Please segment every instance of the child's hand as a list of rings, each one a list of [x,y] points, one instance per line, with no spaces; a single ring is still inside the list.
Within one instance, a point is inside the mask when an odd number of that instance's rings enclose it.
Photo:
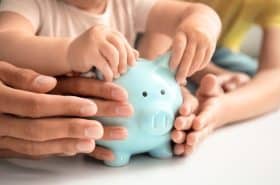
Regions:
[[[121,74],[125,73],[127,70],[127,65],[132,66],[135,62],[139,55],[137,51],[131,47],[123,35],[117,31],[113,31],[106,27],[101,25],[96,26],[91,28],[87,31],[74,40],[73,40],[68,49],[67,57],[71,70],[75,72],[86,72],[91,71],[92,67],[96,67],[103,75],[106,81],[112,81],[114,76],[116,79]]]
[[[202,79],[200,87],[197,92],[197,97],[200,103],[197,117],[189,117],[189,118],[182,116],[178,117],[175,122],[175,126],[176,130],[173,131],[172,136],[173,141],[176,143],[174,150],[175,155],[189,155],[196,149],[200,142],[208,136],[213,131],[222,124],[226,122],[225,114],[224,102],[222,98],[223,96],[223,91],[216,77],[212,75],[207,75]]]
[[[170,63],[170,68],[175,71],[177,70],[176,80],[181,84],[185,83],[187,77],[202,69],[209,63],[214,52],[220,31],[221,25],[219,18],[215,15],[210,15],[201,13],[199,14],[193,14],[190,16],[184,16],[186,17],[179,26],[176,33],[175,38],[173,42],[173,51],[172,57]]]
[[[186,131],[190,129],[192,126],[193,121],[195,117],[195,113],[198,107],[198,102],[197,98],[192,95],[187,89],[186,87],[181,87],[181,91],[183,96],[183,103],[179,110],[179,116],[175,119],[174,126],[175,127],[171,135],[172,141],[175,143],[174,148],[174,154],[177,155],[178,153],[178,148],[180,148],[182,152],[182,144],[185,143],[186,137]]]

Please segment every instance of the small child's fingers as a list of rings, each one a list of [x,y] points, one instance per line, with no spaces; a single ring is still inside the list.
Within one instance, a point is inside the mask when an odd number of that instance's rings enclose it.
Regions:
[[[127,42],[126,46],[127,52],[128,50],[127,62],[129,66],[132,66],[136,64],[136,60],[137,58],[136,57],[136,53],[134,49],[132,48],[131,47]]]
[[[176,144],[174,147],[173,151],[175,155],[179,156],[184,154],[185,152],[185,145],[183,144]]]
[[[223,85],[223,87],[226,92],[230,92],[236,89],[237,88],[237,84],[234,82],[231,81]]]
[[[224,88],[226,92],[229,92],[234,90],[239,87],[240,87],[249,82],[250,78],[248,75],[244,74],[234,74],[231,79],[224,83],[226,84],[223,85],[223,89]]]
[[[248,74],[243,74],[241,73],[239,74],[234,77],[238,83],[238,84],[242,85],[248,83],[250,80],[250,76],[246,75]]]
[[[178,32],[180,33],[177,33],[173,42],[172,50],[172,54],[171,58],[170,63],[169,65],[171,70],[176,71],[184,54],[185,49],[187,44],[187,40],[186,35],[182,32]]]
[[[119,53],[117,49],[114,45],[109,42],[106,42],[100,46],[100,52],[103,57],[105,57],[106,61],[108,61],[109,64],[114,74],[114,76],[117,76],[118,72],[119,58]],[[96,63],[100,63],[100,61],[96,60]]]
[[[133,52],[136,59],[138,59],[140,55],[139,52],[139,50],[138,52],[135,48],[133,51]]]
[[[123,38],[125,49],[126,47],[127,55],[127,63],[130,67],[131,66],[135,65],[136,61],[137,60],[139,56],[139,52],[132,47],[131,46],[129,42],[127,40],[123,35],[119,35]]]
[[[172,130],[171,137],[173,142],[177,144],[181,144],[185,142],[186,138],[186,133],[181,131],[174,130],[173,132]]]
[[[223,89],[220,86],[219,80],[215,75],[211,74],[206,74],[201,81],[199,88],[196,93],[197,97],[199,98],[210,97],[214,97],[222,94],[223,93]]]
[[[189,74],[193,59],[194,59],[195,53],[197,47],[195,41],[194,43],[193,38],[189,37],[187,41],[187,46],[182,59],[180,63],[178,73],[177,71],[176,79],[180,84],[184,84],[186,80],[187,77],[191,75]]]
[[[195,147],[201,142],[209,135],[212,130],[211,126],[208,126],[206,127],[201,130],[192,132],[193,133],[188,134],[186,144],[189,146],[193,146]]]
[[[177,130],[184,131],[191,129],[195,115],[190,115],[192,116],[186,117],[180,116],[176,118],[174,125]]]
[[[202,68],[200,68],[204,62],[205,54],[206,56],[207,48],[204,46],[202,46],[198,45],[196,49],[196,53],[194,58],[192,62],[192,65],[190,71],[190,75],[192,75],[196,72],[200,70]]]
[[[95,67],[101,72],[106,82],[107,81],[112,81],[113,79],[113,72],[111,68],[107,62],[104,58],[100,57],[100,59],[97,58],[96,60],[99,62],[97,62]]]
[[[120,37],[112,35],[113,36],[109,36],[108,39],[117,49],[119,53],[119,61],[118,72],[122,74],[126,72],[127,70],[127,54],[128,52],[126,47],[125,44],[126,41],[125,41]]]
[[[200,67],[200,69],[204,69],[211,61],[211,59],[215,50],[216,49],[210,48],[208,48],[205,54],[205,56],[203,60],[203,62]]]
[[[205,127],[210,123],[213,121],[213,116],[214,116],[211,110],[211,106],[213,105],[209,105],[205,107],[204,108],[199,114],[195,119],[194,117],[192,128],[195,130],[199,130]]]
[[[195,112],[198,108],[199,103],[197,98],[194,97],[189,91],[186,87],[182,86],[181,87],[181,91],[183,98],[183,104],[181,106],[179,111],[181,115],[187,116]]]
[[[136,64],[136,60],[137,60],[139,56],[139,52],[135,49],[132,47],[131,46],[127,40],[125,38],[126,43],[125,41],[125,46],[127,50],[128,55],[127,60],[128,65],[131,66],[135,65]]]

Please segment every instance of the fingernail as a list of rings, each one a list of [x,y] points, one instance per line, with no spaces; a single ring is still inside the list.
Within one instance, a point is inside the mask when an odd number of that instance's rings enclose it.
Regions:
[[[114,99],[121,100],[126,100],[127,98],[127,94],[122,91],[119,89],[115,89],[111,91],[111,95]]]
[[[122,140],[127,138],[128,137],[128,133],[127,129],[119,128],[113,128],[110,132],[110,138],[113,140]]]
[[[111,152],[110,154],[105,152],[105,153],[100,154],[103,155],[104,160],[111,161],[115,160],[115,158],[113,154]]]
[[[127,68],[125,68],[121,70],[120,73],[123,74],[127,72]]]
[[[56,79],[52,77],[41,75],[40,75],[34,79],[33,84],[36,86],[42,86],[47,85],[51,83],[56,81]]]
[[[134,51],[136,60],[137,58],[138,60],[140,53],[139,55],[139,51],[135,50]]]
[[[94,103],[89,103],[89,104],[85,106],[80,109],[80,113],[85,116],[91,116],[95,115],[97,111],[97,107],[96,106]]]
[[[115,73],[114,79],[118,79],[120,76],[120,74],[118,72],[116,75]]]
[[[131,108],[127,105],[122,105],[124,106],[120,106],[115,109],[117,115],[120,116],[130,116],[131,110]]]
[[[97,127],[90,127],[86,129],[85,130],[85,136],[90,138],[99,139],[103,136],[103,130],[101,128]]]
[[[101,160],[110,161],[116,160],[115,159],[114,154],[110,152],[100,151],[94,151],[95,153],[95,157],[96,157]]]
[[[182,145],[176,145],[174,149],[174,153],[177,155],[182,155],[184,152],[184,146]]]
[[[89,153],[93,151],[94,150],[94,146],[92,142],[81,142],[77,144],[77,150],[80,152],[85,153]]]

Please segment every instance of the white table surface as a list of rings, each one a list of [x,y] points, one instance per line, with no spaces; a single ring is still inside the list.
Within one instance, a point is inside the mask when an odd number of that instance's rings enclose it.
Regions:
[[[248,122],[228,127],[217,131],[204,141],[193,155],[185,159],[158,160],[143,156],[135,157],[128,166],[120,168],[113,168],[105,167],[100,163],[87,159],[81,157],[60,159],[56,158],[39,161],[17,160],[0,160],[0,185],[46,185],[53,184],[66,185],[70,184],[91,185],[118,185],[133,184],[140,185],[155,184],[194,185],[199,184],[210,185],[228,185],[245,184],[260,185],[258,184],[279,185],[280,183],[280,111],[279,111]]]

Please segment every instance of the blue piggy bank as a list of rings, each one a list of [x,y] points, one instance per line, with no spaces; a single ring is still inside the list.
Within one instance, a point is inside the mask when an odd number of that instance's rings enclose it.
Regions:
[[[151,156],[157,158],[168,158],[172,157],[170,133],[173,126],[174,119],[177,112],[182,103],[182,97],[180,89],[175,79],[175,74],[170,71],[168,65],[171,54],[167,54],[154,61],[148,61],[144,59],[139,59],[136,65],[128,70],[129,71],[114,82],[127,90],[129,98],[129,102],[134,106],[134,116],[127,118],[113,118],[109,117],[103,118],[96,118],[105,125],[118,125],[126,127],[128,130],[128,139],[121,141],[97,141],[97,144],[110,149],[114,152],[115,157],[115,161],[105,161],[106,165],[117,167],[127,165],[132,155],[143,153],[147,153]]]

